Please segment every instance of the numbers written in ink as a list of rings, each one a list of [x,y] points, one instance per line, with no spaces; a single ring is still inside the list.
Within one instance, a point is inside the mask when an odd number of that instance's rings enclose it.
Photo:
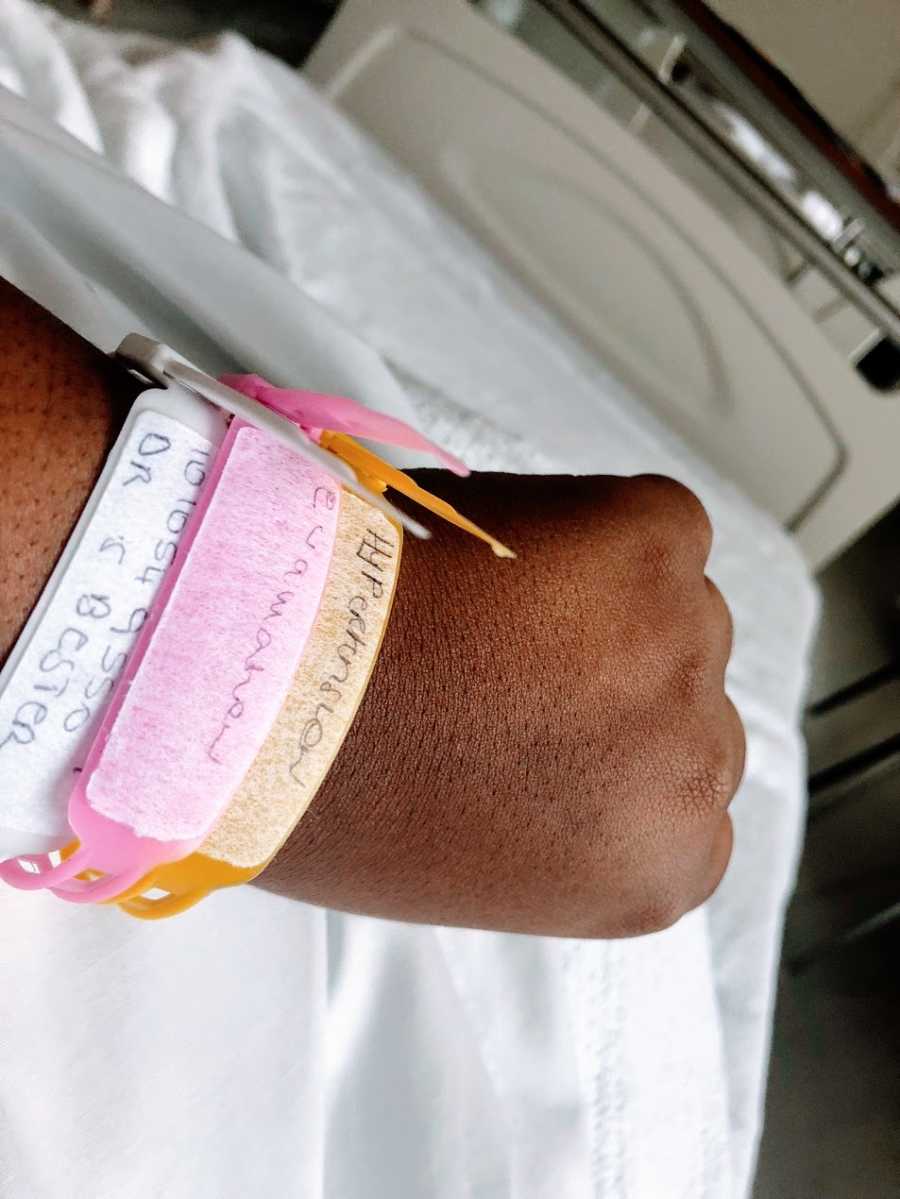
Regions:
[[[163,574],[176,558],[178,542],[196,506],[196,496],[207,476],[210,450],[197,448],[179,434],[188,432],[171,420],[157,429],[157,415],[146,411],[138,419],[129,445],[68,572],[81,579],[82,586],[68,584],[64,578],[6,694],[6,717],[0,725],[0,748],[32,745],[49,735],[51,742],[66,741],[84,729],[109,699],[137,635],[148,618],[150,604]]]

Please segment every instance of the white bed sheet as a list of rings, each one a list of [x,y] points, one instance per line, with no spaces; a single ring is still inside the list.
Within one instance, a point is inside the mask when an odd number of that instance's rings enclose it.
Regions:
[[[322,912],[248,890],[222,896],[174,922],[148,928],[109,912],[78,912],[47,897],[0,893],[0,1190],[19,1199],[66,1194],[231,1198],[279,1187],[286,1196],[602,1196],[611,1199],[736,1199],[748,1193],[757,1146],[783,908],[794,876],[804,804],[804,755],[797,724],[816,598],[797,551],[783,533],[675,438],[299,77],[231,36],[194,51],[75,27],[21,0],[0,0],[0,82],[29,101],[0,103],[0,270],[108,349],[133,326],[168,338],[211,371],[239,364],[294,383],[308,360],[319,386],[349,381],[369,403],[415,415],[425,430],[480,469],[665,472],[693,485],[709,508],[717,534],[710,571],[734,610],[736,638],[728,686],[748,729],[747,776],[734,805],[737,848],[715,899],[668,932],[636,941],[594,944],[409,927]],[[157,196],[266,261],[272,270],[197,228],[187,250],[177,214],[121,187],[108,169],[43,122],[52,119]]]

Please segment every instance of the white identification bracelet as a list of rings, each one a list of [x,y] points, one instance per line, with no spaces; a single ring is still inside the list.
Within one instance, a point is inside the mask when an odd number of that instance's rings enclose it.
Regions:
[[[226,432],[223,414],[183,388],[170,384],[167,389],[144,391],[136,399],[75,529],[0,675],[0,859],[59,848],[72,838],[66,818],[69,795],[102,713],[190,517],[215,449]]]

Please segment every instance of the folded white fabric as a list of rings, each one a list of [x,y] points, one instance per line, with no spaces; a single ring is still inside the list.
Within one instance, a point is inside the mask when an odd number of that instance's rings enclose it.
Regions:
[[[531,1199],[740,1199],[749,1189],[758,1135],[782,912],[793,874],[803,807],[803,755],[797,720],[815,604],[807,572],[783,533],[682,445],[298,76],[231,36],[195,51],[74,26],[21,0],[0,0],[0,80],[29,103],[0,95],[0,270],[104,345],[113,345],[124,325],[162,337],[212,372],[239,364],[287,384],[303,378],[295,333],[309,323],[356,334],[358,376],[384,407],[411,407],[422,429],[481,469],[668,472],[698,489],[717,527],[711,572],[734,610],[737,644],[728,684],[749,730],[747,777],[734,806],[737,848],[726,881],[712,902],[667,933],[631,942],[590,944],[405,926],[326,913],[248,890],[222,896],[171,925],[151,927],[7,891],[0,895],[0,961],[10,985],[0,991],[0,1189],[18,1199],[46,1199],[60,1188],[103,1198],[230,1199],[277,1189],[293,1198],[513,1196]],[[190,272],[183,270],[184,218],[162,204],[122,205],[108,171],[83,148],[92,147],[156,195],[255,255],[192,228]],[[91,220],[72,200],[77,160],[82,193],[90,180]],[[321,376],[347,377],[325,348],[315,362]],[[240,289],[253,275],[256,311],[249,316]],[[82,139],[79,145],[54,130],[39,114]],[[209,288],[204,270],[234,286]]]

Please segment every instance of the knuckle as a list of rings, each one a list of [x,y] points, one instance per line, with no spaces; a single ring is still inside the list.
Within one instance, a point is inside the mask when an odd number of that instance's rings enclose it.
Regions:
[[[674,667],[672,683],[675,701],[682,709],[697,707],[710,692],[710,684],[714,676],[712,671],[713,655],[711,646],[703,643],[694,645],[682,653]]]
[[[686,816],[708,818],[712,813],[723,811],[732,800],[736,787],[733,755],[724,743],[706,748],[703,758],[693,769],[687,771],[679,789],[680,808]]]
[[[664,583],[667,588],[683,573],[685,565],[684,545],[675,538],[669,528],[656,524],[643,530],[644,544],[642,558],[640,563],[642,585],[652,582]]]
[[[707,578],[706,587],[711,606],[710,624],[721,633],[726,645],[730,648],[733,642],[734,632],[733,617],[729,606],[722,593],[713,581]]]
[[[679,542],[687,540],[702,548],[704,554],[708,554],[713,538],[713,527],[705,507],[693,491],[675,478],[664,475],[641,475],[640,481],[645,504],[652,507],[677,533]]]
[[[719,853],[714,859],[714,868],[707,873],[702,885],[698,889],[692,907],[699,906],[704,903],[716,892],[724,877],[730,861],[733,848],[733,827],[730,820],[726,815],[720,828],[724,830],[724,834],[719,834],[718,843]]]
[[[626,917],[625,936],[642,936],[664,931],[677,923],[685,913],[686,905],[681,902],[672,894],[660,892],[647,898],[641,903],[635,904]]]
[[[726,696],[726,708],[728,720],[731,731],[731,745],[733,764],[734,785],[735,791],[743,778],[746,766],[747,744],[746,731],[740,715],[732,700]]]
[[[686,525],[695,527],[697,531],[711,534],[711,526],[709,517],[703,504],[691,488],[675,479],[664,475],[647,474],[638,477],[633,481],[641,488],[643,503],[672,515],[682,527]]]
[[[698,556],[707,557],[712,543],[712,526],[703,504],[688,487],[674,479],[659,475],[644,475],[630,481],[633,488],[629,500],[645,541],[644,563],[655,573],[668,579],[696,569]]]

